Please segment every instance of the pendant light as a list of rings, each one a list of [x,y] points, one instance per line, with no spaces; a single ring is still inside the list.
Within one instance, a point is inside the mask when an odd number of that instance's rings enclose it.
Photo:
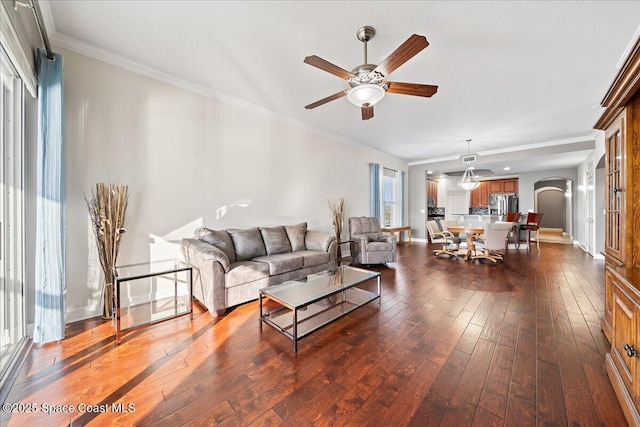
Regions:
[[[473,173],[473,169],[470,165],[471,163],[475,162],[475,156],[470,156],[470,144],[471,138],[466,140],[468,147],[468,155],[465,157],[463,157],[463,162],[469,165],[463,175],[461,180],[458,183],[459,188],[466,191],[470,191],[474,190],[479,186],[480,182],[478,177]]]

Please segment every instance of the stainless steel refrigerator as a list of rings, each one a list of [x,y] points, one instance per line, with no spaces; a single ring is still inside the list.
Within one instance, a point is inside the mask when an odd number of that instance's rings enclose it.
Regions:
[[[504,215],[508,212],[518,212],[518,198],[517,194],[491,194],[489,202],[490,214],[495,215]]]

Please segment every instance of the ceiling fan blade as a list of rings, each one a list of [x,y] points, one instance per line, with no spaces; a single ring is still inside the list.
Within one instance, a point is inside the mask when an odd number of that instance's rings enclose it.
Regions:
[[[347,71],[342,68],[335,65],[317,56],[313,55],[314,56],[309,56],[304,59],[304,62],[308,64],[330,73],[335,75],[345,80],[349,78],[354,76],[351,72]]]
[[[334,94],[315,102],[306,106],[305,105],[305,109],[312,109],[329,102],[342,97],[346,95],[346,91],[341,91],[339,92]]]
[[[428,43],[425,37],[414,34],[410,37],[383,61],[378,65],[374,71],[380,72],[383,76],[387,76],[422,50],[428,46]]]
[[[407,95],[419,96],[426,97],[431,97],[437,92],[438,86],[409,83],[392,82],[386,81],[384,83],[388,84],[387,92],[392,93]]]
[[[367,120],[374,117],[374,110],[373,105],[367,105],[361,107],[362,116],[362,120]]]

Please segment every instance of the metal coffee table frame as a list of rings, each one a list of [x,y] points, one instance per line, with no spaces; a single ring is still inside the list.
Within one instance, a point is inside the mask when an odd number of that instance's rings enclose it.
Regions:
[[[293,351],[297,352],[299,340],[366,304],[376,299],[380,305],[381,289],[380,273],[349,266],[340,266],[334,271],[327,271],[310,275],[300,281],[289,281],[282,284],[260,289],[259,294],[260,318],[260,326],[261,332],[263,322],[271,326],[293,341]],[[373,279],[377,280],[376,292],[357,287]],[[279,307],[267,312],[265,308],[265,299],[269,299],[278,303]]]

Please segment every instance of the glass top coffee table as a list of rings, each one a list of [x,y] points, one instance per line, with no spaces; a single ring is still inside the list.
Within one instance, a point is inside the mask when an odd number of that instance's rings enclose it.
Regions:
[[[291,281],[259,290],[260,312],[260,329],[263,323],[270,325],[293,341],[293,350],[297,353],[297,342],[301,339],[322,327],[358,308],[376,299],[380,302],[381,288],[380,273],[349,266],[341,266],[334,269],[310,275],[303,279]],[[361,286],[373,279],[377,279],[377,285],[374,292]],[[276,307],[266,312],[266,300],[273,300]]]

